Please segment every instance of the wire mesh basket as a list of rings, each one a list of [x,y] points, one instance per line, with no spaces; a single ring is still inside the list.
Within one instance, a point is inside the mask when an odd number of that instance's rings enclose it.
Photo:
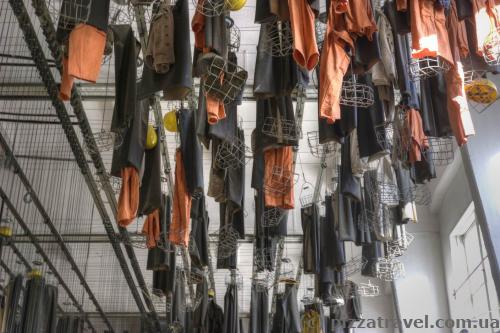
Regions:
[[[72,30],[76,25],[81,24],[87,23],[90,16],[92,4],[92,0],[63,0],[61,4],[60,10],[58,14],[58,29],[68,30]]]
[[[356,82],[356,78],[352,75],[349,79],[344,79],[341,91],[340,104],[346,106],[365,108],[369,107],[374,104],[374,92],[372,88],[368,85]]]
[[[213,57],[207,69],[206,75],[204,75],[203,86],[206,93],[216,99],[226,104],[228,104],[235,100],[242,92],[244,88],[248,75],[248,73],[241,67],[234,63],[226,61],[218,55]]]
[[[454,160],[453,138],[449,137],[428,137],[430,149],[429,149],[431,158],[434,165],[438,165],[442,166],[450,164]]]
[[[103,182],[104,181],[105,183],[109,183],[114,193],[116,194],[120,193],[121,188],[122,184],[122,179],[118,177],[112,176],[108,173],[95,172],[97,173],[93,175],[98,188],[103,191],[107,188]],[[101,175],[103,179],[101,182]]]
[[[234,24],[234,20],[226,15],[226,19],[227,25],[229,29],[229,40],[228,44],[229,50],[232,52],[238,52],[241,44],[241,32],[238,26]]]
[[[473,82],[474,81],[484,78],[486,75],[486,71],[478,70],[471,70],[467,71],[464,71],[464,85],[467,85]]]
[[[399,204],[399,189],[396,182],[393,182],[382,176],[378,173],[373,173],[369,176],[364,178],[364,185],[366,189],[365,193],[369,196],[365,199],[370,201],[375,208],[379,205],[396,206]]]
[[[385,123],[380,125],[376,125],[375,128],[376,135],[377,139],[377,141],[381,147],[385,150],[392,151],[394,144],[393,145],[395,131],[393,125],[390,121],[389,123]]]
[[[238,168],[246,164],[246,153],[249,152],[249,149],[241,139],[237,137],[231,138],[233,139],[223,141],[217,148],[217,151],[215,157],[215,164],[217,168],[222,169],[233,169]]]
[[[374,284],[369,280],[370,281],[366,282],[358,283],[358,289],[357,291],[359,296],[366,297],[375,297],[380,295],[380,290],[379,286]]]
[[[103,130],[99,132],[94,134],[93,134],[95,145],[85,145],[84,147],[86,151],[90,154],[102,152],[109,151],[113,149],[118,149],[121,145],[123,141],[122,136],[113,132]]]
[[[222,259],[226,259],[230,257],[236,253],[238,248],[238,242],[239,234],[234,228],[231,224],[227,224],[219,229],[218,234],[218,239],[217,254],[218,258]]]
[[[226,8],[225,0],[192,0],[192,2],[197,11],[203,15],[207,17],[213,17],[222,15],[225,12]]]
[[[433,77],[440,73],[448,71],[450,67],[449,63],[438,56],[439,57],[426,57],[418,59],[412,58],[410,61],[409,67],[410,75],[413,80],[421,80]]]
[[[295,121],[290,120],[286,119],[281,119],[274,117],[266,117],[262,129],[262,133],[275,138],[287,140],[297,140],[300,136],[300,128]]]
[[[430,205],[432,198],[432,194],[427,184],[417,184],[411,183],[410,186],[401,189],[400,194],[400,198],[405,198],[409,201],[411,201],[420,206],[426,206]]]
[[[295,276],[296,272],[295,271],[295,267],[291,259],[286,257],[282,258],[281,257],[280,274],[280,281],[288,281],[295,280]]]
[[[409,234],[406,230],[400,234],[397,238],[386,243],[387,258],[393,258],[402,256],[414,240],[415,238],[410,232]]]
[[[274,272],[262,271],[264,272],[259,272],[254,274],[252,278],[252,282],[256,289],[263,292],[269,290],[273,286],[275,278]]]
[[[299,196],[299,200],[301,204],[301,207],[304,208],[308,207],[314,204],[314,194],[315,190],[313,185],[308,182],[305,182],[302,186],[301,191]]]
[[[281,57],[286,56],[292,53],[293,47],[293,39],[290,22],[286,21],[273,21],[275,22],[263,23],[265,26],[264,30],[265,34],[261,47],[264,52],[270,54],[274,57]]]
[[[254,258],[253,262],[255,266],[258,271],[264,271],[271,267],[274,259],[273,256],[273,251],[266,247],[264,248],[256,248],[254,254]]]
[[[291,189],[294,183],[295,174],[288,168],[283,167],[279,165],[273,165],[270,178],[266,181],[263,187],[264,192],[276,195],[288,193]]]
[[[264,212],[262,216],[262,221],[261,223],[263,227],[274,227],[279,225],[280,224],[284,214],[284,210],[280,208],[276,207],[272,207],[268,208],[265,208]]]
[[[483,45],[483,57],[486,63],[491,66],[498,66],[500,63],[500,28],[492,28],[490,32],[486,38]]]
[[[236,269],[232,269],[229,274],[226,274],[225,278],[225,282],[226,286],[232,285],[236,285],[238,289],[242,289],[243,287],[243,275]]]
[[[323,144],[320,143],[320,137],[318,131],[307,132],[307,140],[311,153],[315,157],[320,157],[324,154],[325,156],[329,156],[337,154],[340,152],[341,145],[335,142],[330,142]]]
[[[366,265],[368,261],[363,257],[359,255],[355,256],[348,261],[347,262],[344,267],[344,272],[346,277],[348,277],[360,272]]]
[[[396,280],[405,276],[405,271],[404,264],[400,261],[396,259],[390,258],[382,258],[378,260],[377,269],[377,277],[382,280],[390,282]]]

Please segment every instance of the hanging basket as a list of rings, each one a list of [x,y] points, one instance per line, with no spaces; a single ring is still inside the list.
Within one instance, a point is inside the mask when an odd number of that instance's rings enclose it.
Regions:
[[[262,129],[262,133],[272,137],[284,140],[297,140],[300,136],[300,128],[294,121],[286,119],[280,119],[273,117],[266,117]]]
[[[346,277],[349,277],[353,275],[362,271],[362,270],[366,265],[368,261],[363,257],[361,256],[356,256],[352,258],[345,264],[344,268],[344,272]]]
[[[319,136],[319,131],[312,131],[307,133],[307,141],[312,155],[319,158],[323,155],[328,156],[334,155],[340,152],[341,145],[335,142],[330,142],[323,144],[320,143]]]
[[[434,165],[444,166],[449,164],[454,160],[453,138],[449,137],[429,137],[428,139],[430,148],[429,149],[431,158]]]
[[[443,72],[447,72],[450,68],[449,63],[438,56],[439,57],[426,57],[418,59],[412,58],[410,61],[409,69],[410,71],[410,77],[414,80],[421,80],[433,77]]]
[[[486,38],[483,47],[483,57],[486,63],[490,66],[498,66],[500,63],[500,28],[496,28],[492,27],[491,31]]]
[[[276,22],[264,23],[262,24],[266,26],[263,30],[265,34],[263,42],[261,46],[262,50],[267,53],[275,57],[283,57],[291,54],[293,50],[293,39],[290,22],[286,21],[274,21]]]
[[[374,104],[374,94],[373,89],[369,86],[365,84],[357,83],[355,78],[356,77],[352,76],[348,79],[343,81],[341,92],[340,103],[341,105],[354,107],[365,108],[369,107]]]
[[[405,276],[404,264],[400,261],[396,259],[388,258],[382,258],[378,260],[377,269],[377,277],[382,280],[388,282],[396,280]]]
[[[380,295],[380,290],[379,286],[374,284],[369,280],[367,283],[359,283],[358,285],[358,289],[357,291],[359,296],[364,297],[375,297]]]
[[[281,209],[277,207],[273,207],[269,208],[265,208],[265,210],[262,216],[262,226],[266,228],[269,227],[274,227],[278,226],[281,222],[284,215],[284,211]]]
[[[90,145],[84,144],[84,148],[87,153],[92,154],[109,151],[114,149],[118,149],[121,145],[123,141],[122,136],[110,131],[101,130],[103,131],[93,134],[95,145]]]
[[[241,44],[241,32],[239,28],[234,24],[234,20],[230,17],[226,15],[226,24],[229,30],[229,37],[230,35],[228,46],[230,51],[235,53],[238,52]]]
[[[390,123],[386,123],[379,125],[375,126],[375,130],[378,144],[385,150],[389,151],[393,151],[392,150],[394,146],[394,131],[393,124],[389,122]]]
[[[238,243],[239,233],[235,230],[231,224],[229,224],[220,228],[218,232],[218,238],[217,257],[221,259],[226,259],[230,257],[236,253],[238,248]]]
[[[203,15],[207,17],[214,17],[222,15],[226,10],[226,4],[225,0],[192,0],[192,2],[197,11]]]
[[[275,195],[280,195],[288,193],[291,190],[294,183],[294,175],[288,168],[284,168],[278,165],[274,165],[272,169],[271,178],[267,181],[265,181],[263,188],[264,192]]]
[[[295,267],[291,259],[285,257],[281,259],[280,272],[280,281],[294,281],[296,272],[295,271]]]
[[[246,164],[246,153],[249,152],[249,149],[241,139],[235,137],[230,140],[226,140],[221,143],[217,148],[215,159],[215,164],[217,168],[222,169],[233,169],[238,168]]]
[[[70,31],[78,24],[83,24],[87,23],[90,16],[92,4],[92,0],[63,0],[61,4],[60,10],[58,14],[58,29]]]
[[[306,181],[303,185],[299,196],[299,200],[301,204],[301,207],[304,208],[311,206],[315,203],[314,200],[314,194],[315,190],[313,185]]]
[[[203,81],[203,88],[205,92],[212,97],[225,104],[228,104],[235,100],[239,96],[240,96],[244,88],[248,75],[248,73],[241,67],[236,64],[226,61],[220,56],[217,55],[212,57],[205,73]]]
[[[326,36],[326,23],[322,22],[320,19],[316,19],[315,22],[315,30],[316,40],[318,47],[319,50],[321,50]]]

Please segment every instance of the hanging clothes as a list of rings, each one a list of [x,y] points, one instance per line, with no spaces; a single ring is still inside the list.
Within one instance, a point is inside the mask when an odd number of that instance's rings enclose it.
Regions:
[[[206,321],[204,327],[206,333],[219,333],[223,332],[224,322],[224,313],[221,307],[216,303],[215,299],[212,298],[209,302],[208,306],[207,311]]]
[[[173,7],[161,1],[157,11],[152,18],[149,33],[149,37],[147,47],[145,54],[145,64],[157,73],[164,74],[170,70],[170,66],[175,63],[174,42],[174,26]]]
[[[286,284],[284,293],[277,295],[276,300],[276,311],[273,317],[273,321],[271,333],[301,333],[301,328],[300,315],[297,302],[297,285]]]
[[[201,269],[209,265],[209,238],[208,234],[209,218],[205,202],[205,196],[203,194],[198,198],[193,198],[191,212],[192,226],[191,233],[191,237],[195,244],[196,245],[189,248],[191,261],[191,265]]]
[[[185,326],[186,318],[186,299],[185,288],[186,284],[184,272],[178,270],[176,274],[176,282],[172,300],[172,306],[171,304],[172,314],[172,323],[176,323],[181,324],[183,328],[181,332],[184,333],[191,333],[186,330],[186,324]]]
[[[264,152],[264,161],[265,165],[264,174],[265,201],[266,207],[277,207],[285,209],[294,209],[294,185],[293,162],[293,151],[291,147],[287,146],[273,149],[269,149]]]
[[[220,333],[240,333],[239,320],[238,294],[238,289],[237,285],[232,283],[228,285],[224,299],[224,316],[223,329]]]
[[[187,188],[185,171],[181,149],[177,149],[175,157],[176,162],[175,167],[175,183],[174,188],[173,209],[172,220],[169,233],[169,239],[173,244],[178,245],[188,246],[189,242],[190,222],[190,215],[192,200]]]
[[[321,243],[319,207],[315,203],[312,205],[301,209],[301,219],[303,234],[303,245],[302,250],[304,274],[316,274],[320,272]]]
[[[28,280],[26,284],[26,289],[24,297],[24,304],[22,318],[22,326],[21,333],[25,333],[38,332],[42,329],[44,321],[43,314],[44,307],[45,279],[37,277]]]
[[[139,52],[133,30],[130,25],[111,25],[110,30],[112,30],[115,62],[115,98],[113,116],[111,125],[111,129],[114,133],[121,134],[124,129],[128,128],[130,123],[134,117],[137,103],[136,96],[137,66],[136,59]]]
[[[208,277],[204,276],[202,282],[196,285],[196,298],[201,300],[198,306],[194,309],[193,313],[192,320],[193,333],[205,333],[204,328],[204,323],[206,322],[207,318],[209,300],[208,291]]]
[[[23,287],[24,279],[22,275],[17,275],[9,281],[5,291],[5,310],[2,323],[0,332],[20,332],[23,324],[23,311],[25,299],[23,292],[24,286]]]
[[[126,167],[122,169],[121,175],[122,183],[118,203],[118,210],[117,214],[118,224],[123,227],[125,227],[132,223],[137,215],[139,204],[139,178],[138,171],[133,167]]]
[[[293,58],[298,65],[310,71],[316,66],[319,60],[319,53],[316,40],[315,27],[315,15],[307,0],[288,0],[288,4],[290,11],[290,20],[293,39]]]
[[[383,12],[379,11],[377,14],[378,43],[380,48],[380,62],[376,63],[372,69],[372,81],[375,86],[383,85],[384,86],[389,86],[398,81],[398,74],[396,68],[394,38],[393,31],[389,20]]]
[[[260,288],[254,283],[252,283],[251,291],[250,312],[249,329],[248,333],[260,333],[269,331],[269,297],[268,292],[266,288]]]
[[[162,204],[161,177],[161,144],[157,143],[153,149],[145,150],[144,167],[144,173],[141,180],[139,200],[139,215],[148,215],[153,213],[160,208]],[[155,130],[157,137],[160,137],[159,129]]]
[[[409,155],[409,162],[414,163],[422,160],[422,151],[429,149],[429,143],[427,137],[423,131],[423,127],[422,120],[420,114],[417,110],[413,109],[409,109],[406,113],[404,123],[405,128],[407,129],[407,133],[411,133],[409,138],[404,138],[404,140],[407,140],[407,146],[409,149],[408,153]]]
[[[147,215],[147,216],[143,225],[142,234],[146,235],[146,245],[148,249],[156,247],[158,242],[160,241],[160,224],[159,209],[158,209]]]
[[[203,171],[203,156],[202,148],[198,140],[197,136],[192,134],[196,132],[196,119],[194,110],[182,109],[178,111],[179,117],[180,134],[182,155],[186,176],[186,182],[189,193],[193,196],[203,193],[204,184]]]
[[[432,77],[420,80],[420,107],[421,105],[420,111],[422,118],[424,132],[427,136],[436,137],[444,137],[451,136],[452,134],[449,117],[447,113],[443,111],[447,109],[446,101],[448,100],[445,78],[445,73],[439,73]]]
[[[173,8],[172,16],[173,16],[174,37],[173,46],[175,63],[170,66],[168,72],[164,73],[157,73],[152,69],[144,65],[142,76],[138,84],[137,99],[145,99],[157,92],[163,91],[163,97],[167,100],[183,100],[191,90],[193,85],[192,76],[192,62],[190,38],[189,15],[189,0],[179,0]]]

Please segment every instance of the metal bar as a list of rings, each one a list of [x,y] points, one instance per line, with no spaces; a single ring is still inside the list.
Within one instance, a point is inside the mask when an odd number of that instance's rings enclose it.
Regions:
[[[78,164],[81,169],[100,215],[128,285],[141,313],[146,313],[141,295],[138,291],[115,233],[110,219],[96,183],[91,174],[86,159],[75,132],[69,123],[69,116],[64,104],[58,100],[57,87],[51,76],[51,82],[44,82],[61,121]],[[56,33],[45,0],[33,0],[32,4],[39,19],[47,42],[58,69],[62,72],[62,60],[63,54],[61,48],[56,39]],[[119,226],[120,238],[124,241],[124,245],[131,266],[140,289],[144,296],[144,300],[158,329],[160,328],[159,319],[153,304],[133,248],[130,244],[127,230]],[[92,131],[84,110],[78,87],[74,86],[70,102],[79,124],[86,145],[92,147],[96,146]],[[115,194],[106,176],[106,170],[98,149],[93,149],[89,154],[97,171],[108,202],[116,219],[117,206]],[[44,78],[43,72],[49,73],[45,62],[40,75]],[[41,60],[34,57],[36,63]],[[44,58],[43,53],[37,54]]]
[[[9,199],[1,186],[0,188],[0,196],[5,203],[12,215],[19,224],[25,233],[30,237],[33,244],[42,258],[59,282],[59,283],[66,292],[74,305],[83,316],[88,325],[94,333],[96,331],[86,314],[83,308],[79,303],[69,286],[66,283],[44,250],[38,242],[37,238],[33,235],[31,231]],[[66,248],[65,248],[63,243],[61,243],[61,249],[65,254],[73,270],[77,275],[79,277],[83,287],[85,288],[89,295],[89,299],[94,303],[97,311],[108,327],[113,333],[114,331],[107,317],[98,303],[84,278],[80,278],[81,274],[76,264]],[[33,202],[38,208],[39,203],[38,198],[33,194]],[[47,219],[47,225],[53,227],[52,223]]]

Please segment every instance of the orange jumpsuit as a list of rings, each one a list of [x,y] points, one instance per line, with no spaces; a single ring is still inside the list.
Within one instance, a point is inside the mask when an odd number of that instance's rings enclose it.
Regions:
[[[269,190],[264,190],[265,202],[266,207],[277,207],[285,209],[294,209],[294,188],[293,165],[293,150],[291,146],[287,146],[283,147],[269,149],[264,152],[264,160],[265,164],[264,175],[264,188],[271,189],[275,188],[277,184],[283,184],[283,189]],[[275,179],[280,176],[272,174],[276,166],[282,170],[281,179]]]
[[[315,33],[315,16],[313,11],[307,1],[308,0],[288,0],[290,12],[290,19],[292,31],[294,47],[293,56],[296,63],[300,66],[310,71],[316,66],[319,60],[319,53]]]
[[[460,22],[458,19],[455,1],[452,1],[450,12],[448,16],[447,25],[449,36],[450,46],[454,60],[451,69],[445,74],[447,93],[447,106],[448,114],[451,126],[458,144],[461,146],[467,142],[467,137],[475,134],[475,132],[468,106],[464,89],[464,76],[463,67],[461,61],[461,57],[467,56],[468,52],[467,36],[465,30],[464,21]]]
[[[148,214],[143,226],[142,231],[143,234],[146,235],[146,244],[148,248],[153,248],[157,246],[157,243],[160,239],[160,226],[159,209],[155,209],[152,213]]]
[[[413,109],[409,109],[405,116],[405,127],[409,134],[408,140],[407,144],[409,149],[409,162],[412,163],[422,160],[422,151],[428,150],[429,146],[428,139],[423,130],[423,125],[422,120],[420,114],[417,110]]]
[[[138,171],[133,167],[124,167],[121,171],[122,184],[119,197],[118,204],[118,210],[117,214],[118,218],[118,222],[120,226],[125,227],[129,225],[134,219],[137,215],[137,212],[139,204],[139,190],[140,184]]]
[[[189,242],[190,224],[190,215],[192,200],[187,188],[185,172],[181,150],[177,149],[175,157],[176,162],[175,167],[175,180],[173,200],[173,208],[172,219],[169,232],[169,239],[173,244],[178,245],[188,246]]]
[[[436,0],[410,0],[411,33],[412,41],[412,58],[418,59],[428,57],[440,57],[452,65],[453,59],[449,44],[448,33],[446,29],[445,8],[436,5]]]

